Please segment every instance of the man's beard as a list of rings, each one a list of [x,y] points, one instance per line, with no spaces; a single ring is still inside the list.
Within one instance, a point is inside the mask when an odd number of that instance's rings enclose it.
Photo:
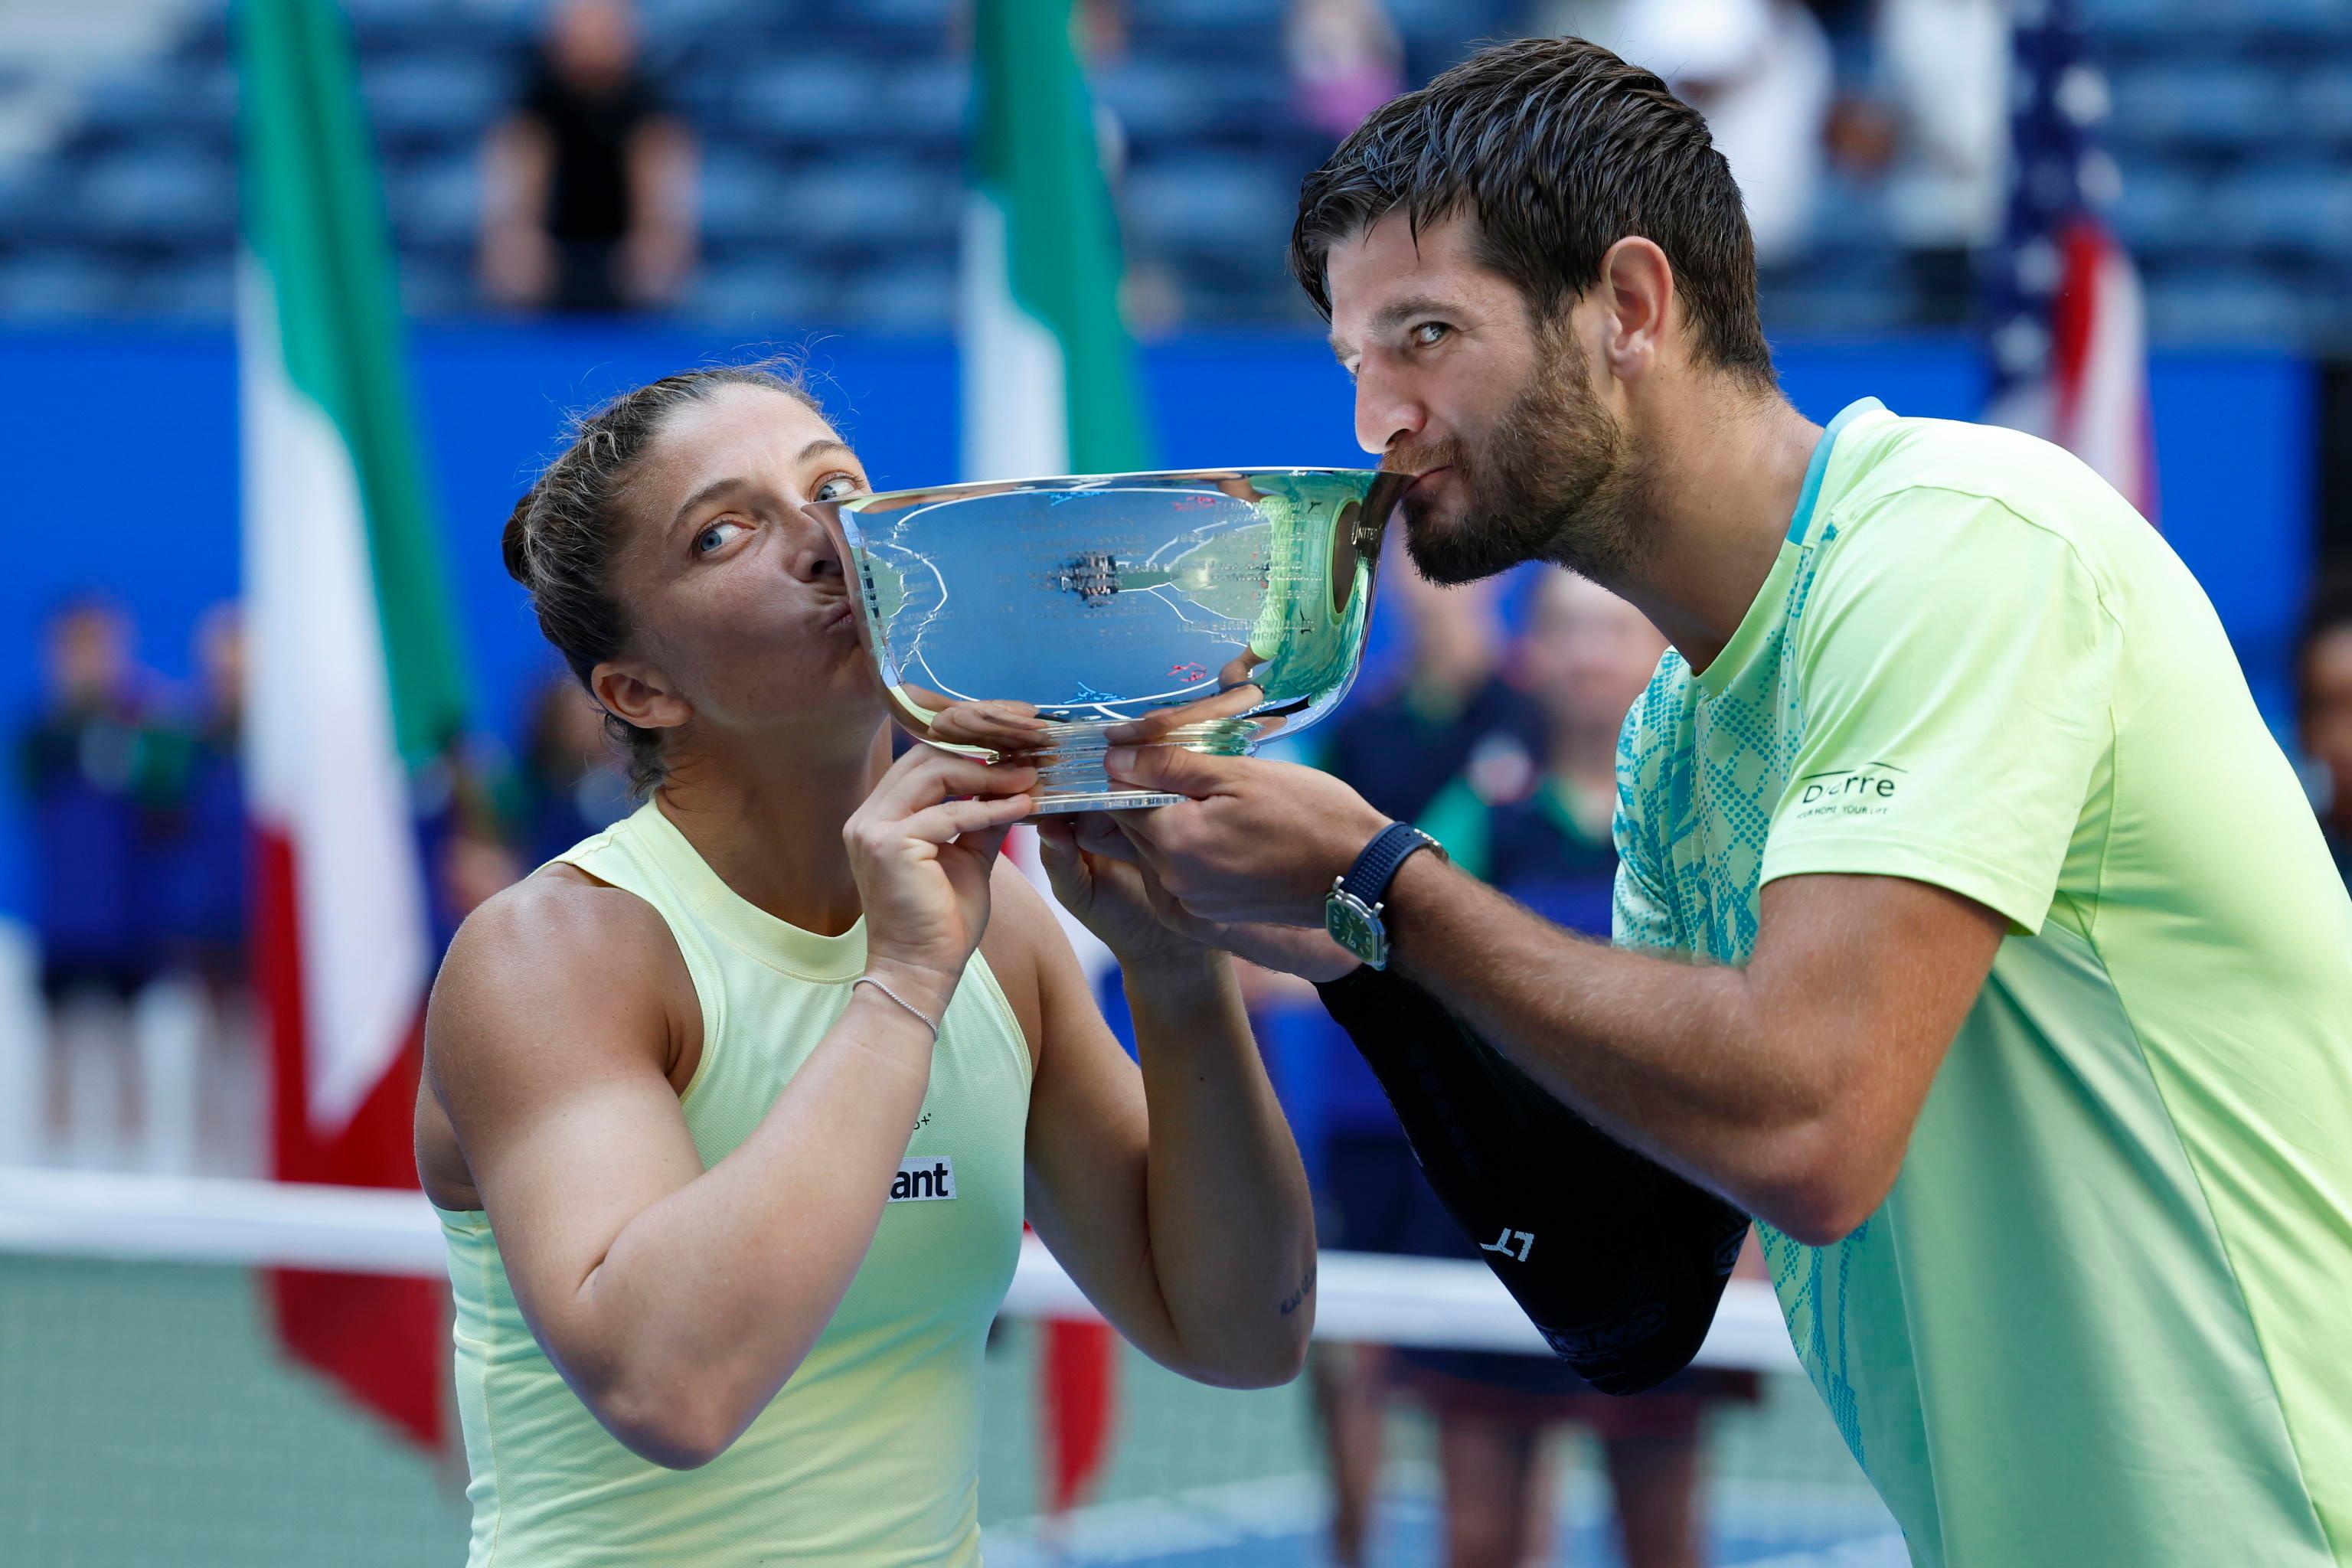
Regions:
[[[1591,392],[1580,347],[1564,333],[1545,332],[1540,363],[1474,456],[1459,439],[1391,455],[1391,466],[1422,470],[1448,465],[1467,499],[1459,518],[1441,523],[1411,496],[1404,501],[1406,544],[1416,567],[1432,582],[1454,585],[1487,577],[1530,560],[1550,561],[1603,584],[1622,582],[1641,558],[1642,537],[1637,520],[1643,479],[1622,426]]]

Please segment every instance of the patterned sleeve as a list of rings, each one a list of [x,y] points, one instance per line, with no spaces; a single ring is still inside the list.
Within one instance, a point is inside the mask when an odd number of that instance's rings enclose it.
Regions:
[[[1648,742],[1652,710],[1664,703],[1668,665],[1664,661],[1646,691],[1632,705],[1621,731],[1617,761],[1617,798],[1612,833],[1619,859],[1613,887],[1612,937],[1616,946],[1681,956],[1688,952],[1675,909],[1665,891],[1668,866],[1657,846],[1656,830],[1662,826],[1646,820],[1643,805],[1648,776],[1660,763]]]

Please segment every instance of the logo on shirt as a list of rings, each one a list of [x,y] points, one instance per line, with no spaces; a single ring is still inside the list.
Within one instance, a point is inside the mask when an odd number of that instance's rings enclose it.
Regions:
[[[1906,771],[1880,761],[1857,769],[1831,771],[1806,775],[1794,784],[1798,793],[1796,817],[1803,819],[1832,816],[1850,816],[1884,815],[1899,790],[1898,778]]]
[[[887,1202],[954,1200],[957,1194],[951,1158],[934,1157],[910,1157],[900,1163]]]

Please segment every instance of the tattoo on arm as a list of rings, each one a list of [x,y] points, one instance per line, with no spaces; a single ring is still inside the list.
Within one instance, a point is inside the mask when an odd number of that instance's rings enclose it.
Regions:
[[[1313,1290],[1316,1279],[1316,1268],[1311,1262],[1305,1277],[1295,1292],[1280,1303],[1279,1310],[1280,1315],[1286,1317],[1295,1311]]]

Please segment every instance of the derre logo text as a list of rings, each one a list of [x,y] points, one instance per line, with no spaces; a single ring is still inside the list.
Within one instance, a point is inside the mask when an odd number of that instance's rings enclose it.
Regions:
[[[1798,781],[1799,796],[1795,813],[1801,816],[1815,816],[1832,812],[1845,816],[1883,814],[1899,788],[1897,776],[1905,771],[1882,763],[1874,763],[1860,769],[1832,771],[1809,775]]]
[[[953,1200],[957,1194],[951,1159],[944,1157],[911,1157],[901,1162],[890,1191],[888,1202]]]

